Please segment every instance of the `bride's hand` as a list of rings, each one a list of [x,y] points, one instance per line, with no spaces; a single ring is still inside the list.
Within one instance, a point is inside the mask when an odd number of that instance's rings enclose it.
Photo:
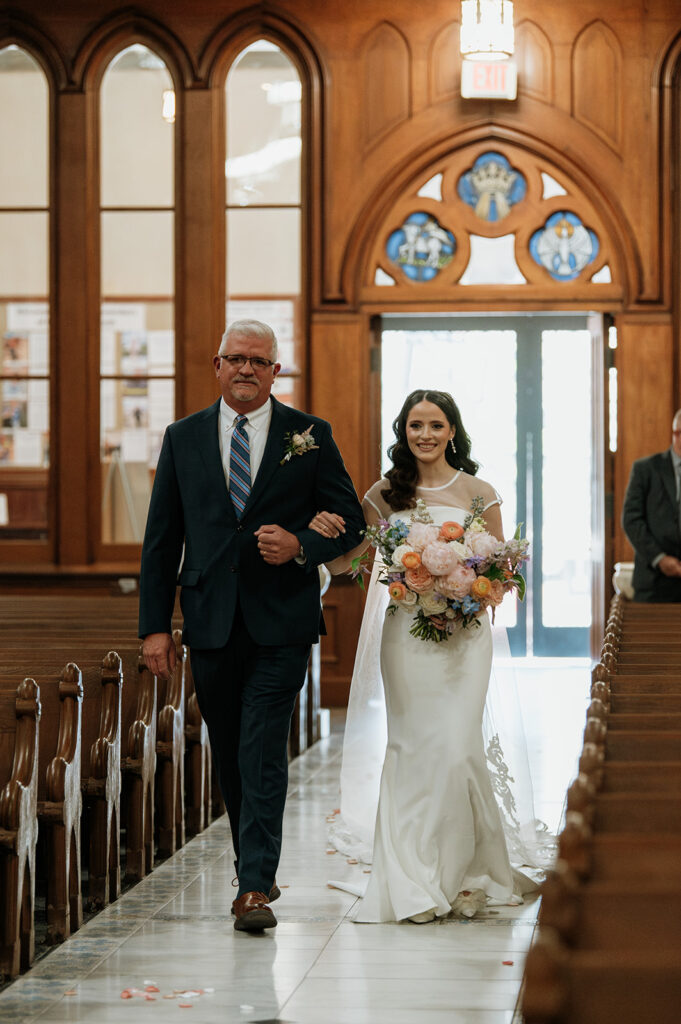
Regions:
[[[334,513],[325,512],[318,512],[309,523],[309,528],[325,537],[334,538],[338,537],[340,533],[345,533],[345,522],[342,516]]]

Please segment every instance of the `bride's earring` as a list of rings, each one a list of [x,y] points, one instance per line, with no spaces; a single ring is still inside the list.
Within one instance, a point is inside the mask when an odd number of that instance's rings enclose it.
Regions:
[[[456,454],[456,448],[454,442],[454,437],[450,438],[450,443],[451,449],[453,454]]]

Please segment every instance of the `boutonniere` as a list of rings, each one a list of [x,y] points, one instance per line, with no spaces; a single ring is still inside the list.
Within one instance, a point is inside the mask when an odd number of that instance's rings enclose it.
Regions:
[[[300,433],[286,433],[284,437],[286,447],[284,456],[280,462],[280,466],[289,461],[293,455],[303,455],[310,450],[318,448],[311,433],[312,429],[312,424],[307,429]]]

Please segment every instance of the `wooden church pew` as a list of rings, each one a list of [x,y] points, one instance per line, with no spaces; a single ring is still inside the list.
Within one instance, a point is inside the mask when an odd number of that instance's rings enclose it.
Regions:
[[[87,837],[85,860],[88,874],[88,900],[90,909],[99,909],[120,894],[121,719],[122,672],[119,655],[111,651],[104,657],[85,655],[80,651],[78,661],[83,689],[83,704],[81,720],[81,788],[83,796],[82,838]],[[47,678],[55,672],[55,665],[64,660],[63,652],[44,650],[38,655],[28,656],[34,674],[38,679]],[[21,672],[26,662],[5,664],[4,671]]]
[[[676,623],[681,624],[681,609],[656,606],[639,612],[614,599],[599,664],[594,671],[592,697],[578,777],[569,789],[566,826],[559,839],[559,862],[542,889],[539,938],[527,955],[522,1008],[526,1024],[608,1024],[629,1024],[650,1019],[662,1024],[678,1020],[681,997],[681,733],[679,717],[681,678]],[[631,639],[628,623],[649,627],[645,640]]]
[[[34,917],[36,851],[38,831],[37,809],[39,764],[40,696],[39,687],[33,679],[26,678],[13,690],[0,690],[0,976],[15,978],[21,969],[27,969],[33,961],[35,940]]]
[[[82,920],[80,849],[80,833],[82,806],[81,785],[81,722],[83,691],[80,669],[70,661],[59,675],[41,678],[41,721],[39,750],[38,805],[39,839],[46,871],[46,910],[48,943],[62,941],[81,926]],[[4,675],[0,669],[0,691],[14,691],[23,678],[19,675]]]
[[[157,698],[155,792],[155,806],[153,820],[155,820],[159,855],[163,857],[169,856],[184,843],[184,674],[186,651],[180,640],[180,632],[176,631],[175,641],[178,654],[178,668],[169,681],[156,680]],[[130,633],[88,624],[88,628],[72,634],[59,630],[42,637],[43,644],[52,651],[79,651],[90,656],[109,645],[121,655],[130,667],[132,657],[137,662],[139,651],[139,640],[130,641]],[[39,633],[39,627],[34,623],[26,623],[21,630],[15,625],[15,636],[5,644],[5,649],[23,650]],[[139,844],[135,845],[132,866],[133,874],[138,874],[141,868]],[[136,800],[134,806],[139,816],[146,804]],[[134,827],[133,840],[138,844],[140,828]],[[123,758],[124,771],[131,771],[131,765]],[[141,674],[137,669],[135,682],[139,680]],[[145,854],[145,862],[151,859]]]

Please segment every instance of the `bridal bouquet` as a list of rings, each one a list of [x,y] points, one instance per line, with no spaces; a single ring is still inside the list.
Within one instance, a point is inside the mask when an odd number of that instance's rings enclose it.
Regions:
[[[507,593],[515,589],[521,601],[525,593],[525,580],[518,569],[528,558],[528,540],[520,538],[520,525],[510,541],[500,541],[488,533],[482,516],[483,498],[476,498],[463,526],[453,521],[435,525],[422,499],[418,500],[409,522],[381,520],[377,525],[367,527],[365,533],[382,557],[380,581],[388,586],[390,598],[389,611],[394,614],[400,608],[413,615],[414,621],[409,633],[416,637],[437,642],[447,639],[457,626],[480,625],[478,616],[488,607],[496,608]],[[357,574],[360,565],[352,565]]]

